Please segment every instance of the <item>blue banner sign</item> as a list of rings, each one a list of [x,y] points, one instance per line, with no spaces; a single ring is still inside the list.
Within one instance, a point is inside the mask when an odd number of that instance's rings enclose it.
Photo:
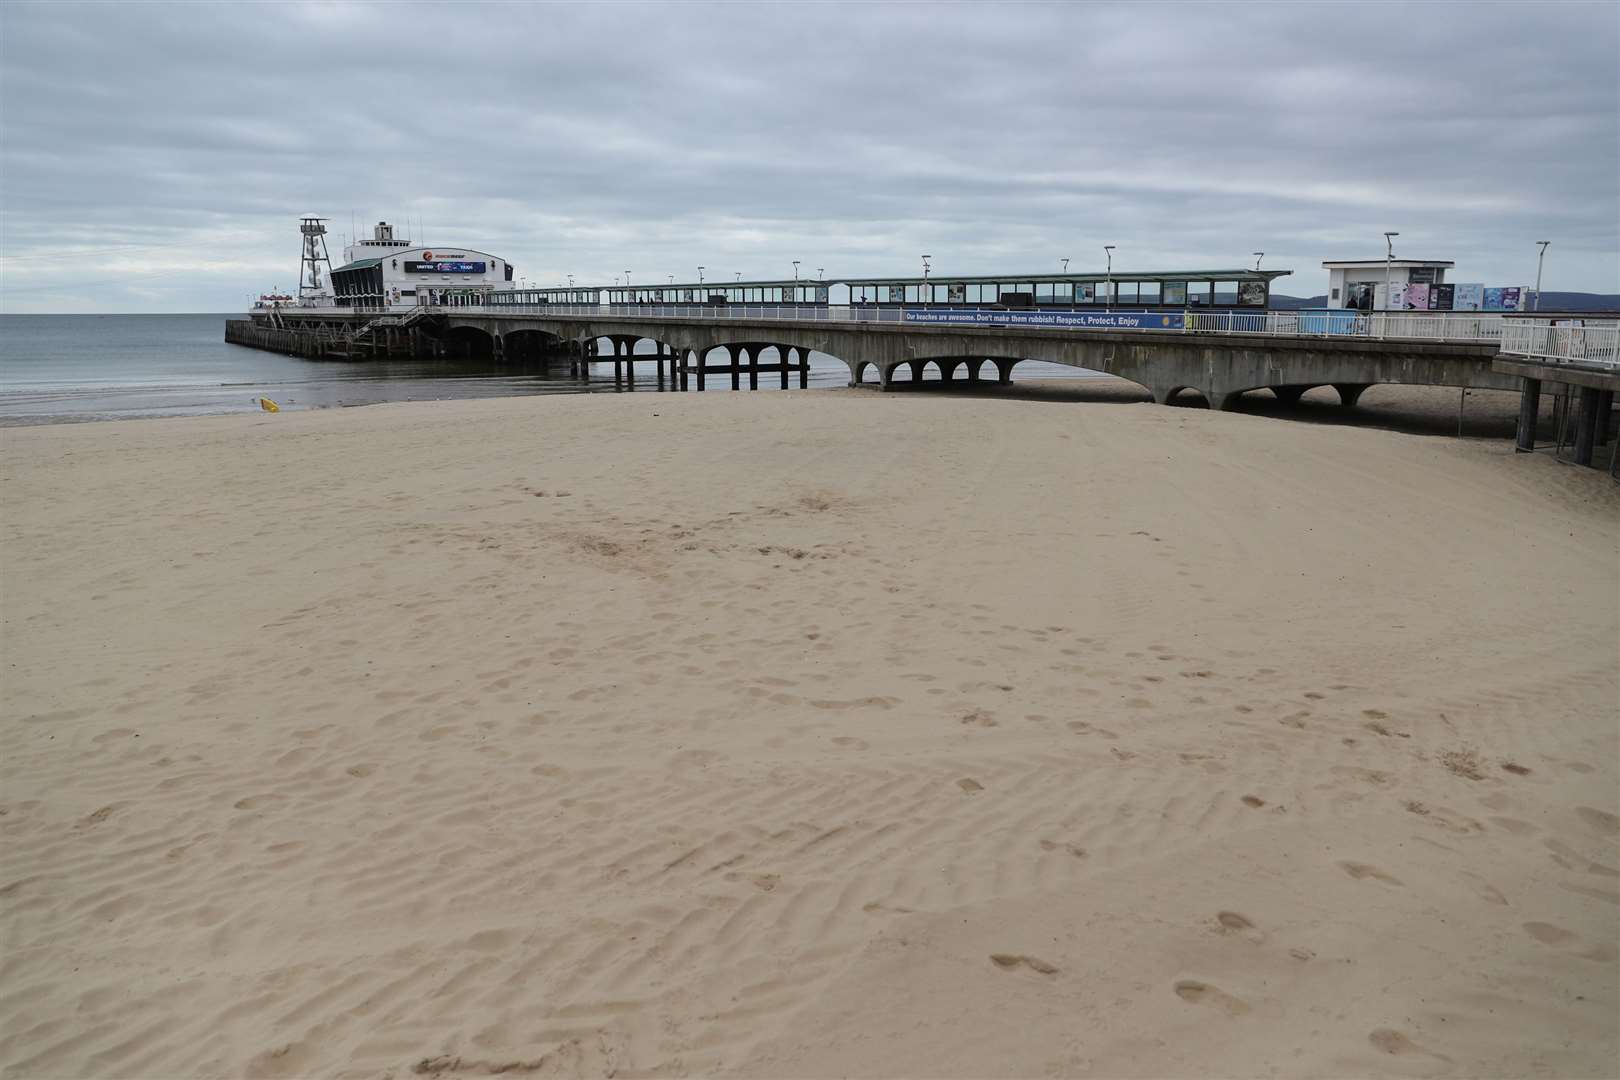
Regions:
[[[422,261],[408,260],[405,264],[405,272],[410,273],[454,273],[481,274],[486,272],[486,263],[482,261]]]
[[[1185,315],[1181,312],[1090,312],[1070,311],[954,309],[908,309],[903,310],[903,321],[913,323],[976,326],[1040,326],[1056,328],[1095,329],[1181,330],[1185,328]]]

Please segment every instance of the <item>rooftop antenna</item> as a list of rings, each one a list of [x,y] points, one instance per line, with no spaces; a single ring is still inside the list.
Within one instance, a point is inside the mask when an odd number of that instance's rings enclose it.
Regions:
[[[325,239],[327,231],[322,217],[303,217],[301,221],[302,246],[300,276],[297,296],[301,300],[308,296],[318,295],[324,292],[320,267],[324,262],[328,278],[331,272],[330,260]]]

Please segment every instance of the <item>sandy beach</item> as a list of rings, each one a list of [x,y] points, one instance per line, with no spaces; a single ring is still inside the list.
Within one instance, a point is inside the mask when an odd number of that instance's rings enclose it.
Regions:
[[[1511,443],[1158,406],[948,394],[816,391],[543,397],[0,431],[0,838],[0,1069],[7,1077],[948,1076],[1615,1076],[1620,1064],[1620,490],[1602,473],[1512,453]]]

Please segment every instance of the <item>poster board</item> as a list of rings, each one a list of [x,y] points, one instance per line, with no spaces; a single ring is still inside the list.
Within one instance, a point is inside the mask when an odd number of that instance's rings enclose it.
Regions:
[[[1477,311],[1483,309],[1484,295],[1484,287],[1482,283],[1460,283],[1455,285],[1453,310],[1462,310]]]

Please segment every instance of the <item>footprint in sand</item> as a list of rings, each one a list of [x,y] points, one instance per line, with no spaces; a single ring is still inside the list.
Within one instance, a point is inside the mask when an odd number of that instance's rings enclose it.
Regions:
[[[1053,975],[1060,971],[1057,967],[1038,958],[1024,954],[999,954],[991,954],[990,959],[996,966],[1005,970],[1011,970],[1023,966],[1028,968],[1042,975]]]
[[[962,778],[957,781],[957,785],[965,792],[970,794],[978,792],[983,790],[983,785],[976,781],[970,778]]]
[[[1448,1062],[1452,1060],[1418,1045],[1403,1033],[1393,1029],[1380,1028],[1369,1033],[1368,1039],[1372,1046],[1384,1053],[1391,1055],[1422,1054]]]
[[[1246,795],[1241,798],[1241,802],[1247,806],[1254,808],[1263,808],[1266,804],[1265,800],[1251,794],[1252,795]]]
[[[1247,1003],[1211,985],[1195,980],[1182,980],[1174,983],[1174,992],[1183,1000],[1190,1003],[1212,1006],[1232,1017],[1240,1016],[1251,1010]]]
[[[1216,916],[1219,932],[1228,935],[1236,935],[1256,944],[1263,943],[1265,936],[1251,920],[1239,913],[1230,911],[1220,911]]]
[[[1396,886],[1404,885],[1400,880],[1367,864],[1351,861],[1341,861],[1337,865],[1353,878],[1360,880],[1368,878]]]
[[[1561,946],[1577,939],[1577,934],[1552,924],[1532,921],[1522,924],[1524,930],[1537,941],[1547,945]]]

